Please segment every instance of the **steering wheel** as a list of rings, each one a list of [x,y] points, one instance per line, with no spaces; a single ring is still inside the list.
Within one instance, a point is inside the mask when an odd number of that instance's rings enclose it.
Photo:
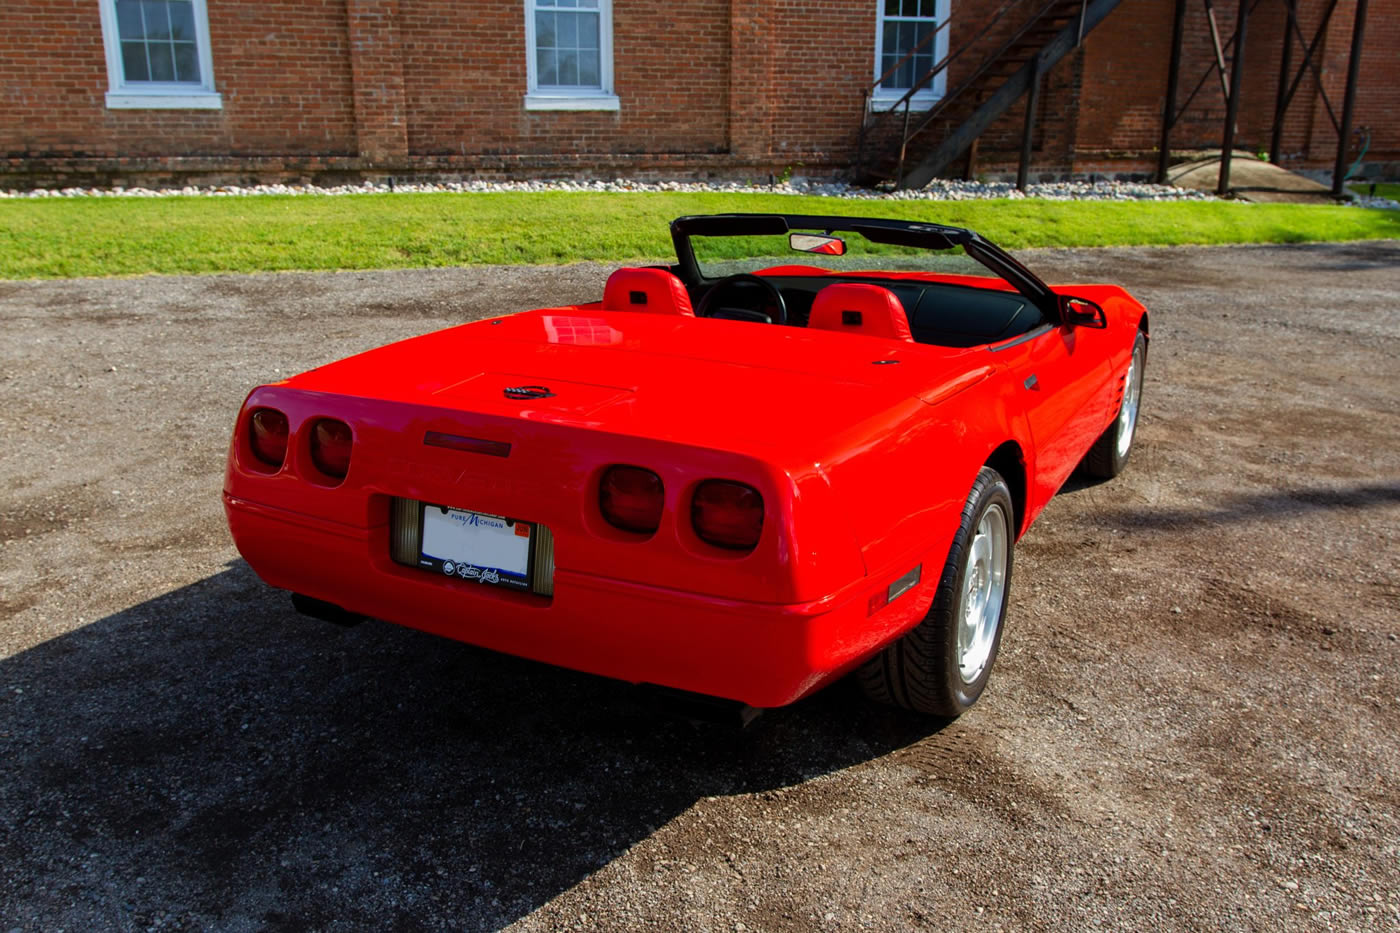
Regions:
[[[722,310],[717,297],[727,291],[735,291],[744,286],[756,286],[765,292],[769,303],[755,307],[748,305],[739,305],[732,310],[754,312],[768,314],[771,307],[776,309],[776,324],[783,325],[787,323],[787,311],[785,302],[781,292],[772,282],[760,276],[748,273],[738,273],[720,280],[706,293],[695,312],[697,317],[714,317],[716,312]]]

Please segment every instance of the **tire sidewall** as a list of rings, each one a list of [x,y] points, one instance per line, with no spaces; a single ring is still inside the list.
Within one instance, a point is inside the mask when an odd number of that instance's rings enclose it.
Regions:
[[[989,468],[983,468],[973,488],[958,531],[954,551],[958,558],[948,562],[940,589],[950,595],[945,605],[935,605],[934,611],[942,614],[941,629],[945,632],[944,657],[945,687],[952,706],[960,712],[965,711],[975,703],[985,688],[999,652],[1010,596],[1014,562],[1015,511],[1009,487],[1001,476]],[[964,682],[959,669],[958,646],[959,611],[969,569],[971,544],[982,518],[993,504],[1000,505],[1007,522],[1007,552],[1005,577],[995,633],[986,663],[978,677],[971,683]],[[951,589],[944,589],[949,580],[951,576]]]
[[[1141,417],[1147,353],[1147,342],[1142,332],[1138,330],[1133,344],[1132,355],[1137,358],[1137,370],[1135,377],[1138,383],[1138,409],[1134,419],[1132,438],[1127,449],[1120,455],[1118,451],[1118,442],[1122,427],[1120,417],[1122,407],[1115,415],[1112,438],[1113,475],[1117,475],[1123,469],[1137,444],[1138,432]]]

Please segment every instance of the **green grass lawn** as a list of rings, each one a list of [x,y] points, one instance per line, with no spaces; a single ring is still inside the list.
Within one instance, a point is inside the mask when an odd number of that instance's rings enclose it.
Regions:
[[[1375,183],[1375,196],[1400,201],[1400,183]],[[1359,195],[1370,195],[1371,183],[1355,183],[1348,185],[1349,190]]]
[[[818,197],[753,194],[511,192],[478,194],[381,194],[332,197],[268,196],[241,198],[77,199],[15,200],[0,202],[0,278],[431,267],[483,264],[557,264],[588,259],[612,263],[672,257],[667,221],[682,214],[736,211],[865,215],[928,220],[974,228],[1005,247],[1275,243],[1400,237],[1400,212],[1339,207],[1225,202],[1055,202],[1034,200],[947,202],[855,201]]]

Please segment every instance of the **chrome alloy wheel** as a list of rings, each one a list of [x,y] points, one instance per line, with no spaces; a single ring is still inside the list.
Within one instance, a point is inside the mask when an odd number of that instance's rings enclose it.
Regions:
[[[1010,536],[1008,517],[1001,505],[992,503],[982,515],[969,546],[963,575],[964,585],[959,607],[957,637],[957,661],[961,679],[970,685],[981,675],[989,660],[1001,620],[1005,594]]]
[[[1119,418],[1116,447],[1117,456],[1121,459],[1127,455],[1133,439],[1138,412],[1142,381],[1142,350],[1140,345],[1135,347],[1125,379]]]

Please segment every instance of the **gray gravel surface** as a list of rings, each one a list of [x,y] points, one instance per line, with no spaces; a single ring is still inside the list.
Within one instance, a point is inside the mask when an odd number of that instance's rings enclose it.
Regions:
[[[1400,242],[1345,245],[1031,252],[1027,262],[1061,280],[1121,281],[1151,308],[1153,336],[1139,446],[1122,478],[1064,490],[1019,547],[1009,627],[988,694],[968,716],[946,725],[871,706],[842,684],[744,729],[692,722],[625,685],[522,662],[375,621],[347,631],[301,618],[238,559],[224,526],[218,493],[230,422],[250,386],[391,340],[483,315],[599,295],[607,269],[595,266],[0,283],[0,930],[189,929],[557,930],[1090,929],[1400,929],[1400,439]]]

